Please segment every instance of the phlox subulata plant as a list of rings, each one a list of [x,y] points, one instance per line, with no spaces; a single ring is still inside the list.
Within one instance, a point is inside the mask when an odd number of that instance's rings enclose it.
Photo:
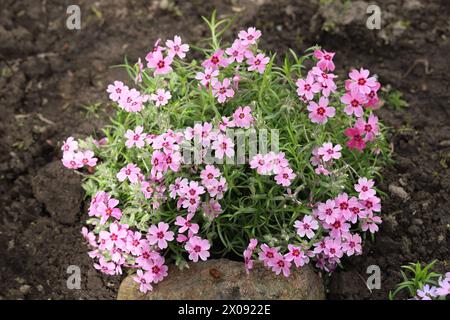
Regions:
[[[381,221],[381,202],[373,183],[388,155],[383,126],[372,112],[378,105],[379,81],[365,69],[351,70],[348,80],[341,80],[334,72],[333,54],[316,46],[299,55],[292,51],[278,66],[275,54],[269,54],[258,47],[262,32],[253,27],[240,31],[233,43],[223,43],[220,37],[229,25],[228,20],[216,21],[214,14],[207,22],[211,30],[208,49],[190,46],[178,36],[166,41],[158,40],[148,54],[134,65],[123,64],[132,79],[128,83],[116,81],[108,86],[107,93],[117,111],[100,139],[89,138],[77,141],[71,137],[62,145],[64,165],[83,174],[86,194],[90,199],[87,224],[82,233],[93,250],[89,251],[96,268],[107,274],[121,274],[124,268],[137,272],[135,278],[144,293],[167,275],[167,263],[174,263],[182,268],[188,260],[195,262],[222,255],[243,256],[247,270],[252,269],[254,258],[278,274],[289,276],[291,268],[299,268],[310,262],[326,271],[332,271],[343,257],[360,254],[365,236],[376,232]],[[201,51],[204,61],[188,60],[192,50]]]

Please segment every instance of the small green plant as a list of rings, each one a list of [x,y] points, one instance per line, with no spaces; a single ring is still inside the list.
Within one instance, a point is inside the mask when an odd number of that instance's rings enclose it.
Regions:
[[[395,110],[400,110],[409,106],[407,101],[403,99],[403,93],[397,90],[392,89],[388,89],[386,93],[386,104],[390,107],[391,107]]]
[[[401,292],[405,291],[410,299],[418,299],[427,300],[435,298],[445,298],[448,292],[449,273],[442,281],[442,275],[431,271],[436,262],[436,260],[423,267],[420,262],[413,263],[400,267],[406,271],[400,270],[403,280],[403,281],[397,285],[397,288],[389,293],[389,299],[392,300]]]

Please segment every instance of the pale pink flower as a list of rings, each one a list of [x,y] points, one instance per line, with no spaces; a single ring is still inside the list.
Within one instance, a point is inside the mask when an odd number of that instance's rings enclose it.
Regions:
[[[241,64],[245,56],[245,54],[247,50],[247,46],[243,45],[241,39],[237,39],[233,42],[232,46],[226,49],[225,52],[229,57],[229,62],[231,63],[235,61]]]
[[[182,161],[182,157],[180,153],[178,152],[173,152],[175,153],[170,153],[166,154],[165,160],[168,167],[168,168],[174,172],[178,172],[180,168]]]
[[[314,170],[316,174],[321,175],[321,174],[326,176],[330,175],[331,172],[322,165],[318,165],[318,167]]]
[[[235,126],[243,128],[249,128],[254,120],[254,119],[251,113],[252,111],[250,107],[248,106],[244,106],[246,107],[238,107],[233,114],[233,118]]]
[[[362,222],[361,228],[364,232],[368,230],[372,233],[374,233],[378,231],[379,229],[378,224],[381,224],[382,220],[381,217],[373,215],[373,212],[368,212],[366,218],[363,219]]]
[[[219,169],[212,165],[206,165],[205,169],[202,170],[200,174],[200,178],[202,179],[202,184],[206,186],[217,181],[214,179],[220,177],[221,174]]]
[[[172,57],[176,55],[181,59],[185,58],[186,54],[189,50],[189,45],[187,44],[182,44],[181,38],[177,35],[175,35],[174,40],[167,40],[166,42],[166,46],[168,50],[168,55]]]
[[[140,285],[139,290],[144,293],[147,293],[148,291],[152,291],[153,288],[151,284],[152,280],[152,277],[150,272],[144,272],[140,269],[138,269],[135,277],[132,279]]]
[[[126,240],[126,243],[125,247],[126,251],[131,253],[132,255],[137,256],[141,255],[142,254],[142,250],[141,246],[143,245],[143,241],[142,236],[140,232],[134,232],[129,230]]]
[[[449,273],[446,273],[445,278],[439,280],[439,287],[436,288],[435,294],[438,296],[442,296],[447,297],[445,296],[450,295],[450,277]]]
[[[221,134],[218,134],[217,138],[213,143],[212,145],[212,149],[215,150],[215,157],[219,159],[222,159],[225,155],[228,157],[233,157],[235,153],[234,148],[234,144],[232,140],[225,135]]]
[[[184,247],[189,254],[189,259],[194,262],[196,262],[200,259],[204,261],[208,260],[207,259],[210,255],[209,251],[210,247],[210,243],[207,239],[203,239],[197,236],[194,236],[189,239]]]
[[[227,183],[225,178],[223,177],[219,177],[221,178],[217,181],[208,185],[207,188],[208,192],[211,197],[215,197],[218,199],[222,199],[223,197],[224,192],[227,190]]]
[[[82,227],[82,231],[81,232],[83,237],[90,246],[95,248],[98,246],[96,241],[96,237],[94,233],[89,231],[86,227]]]
[[[219,76],[219,70],[208,67],[209,68],[205,68],[204,72],[197,72],[195,79],[199,80],[200,82],[203,86],[208,87],[213,83],[217,81],[217,77]]]
[[[161,39],[157,39],[157,41],[155,42],[153,47],[151,51],[147,54],[145,58],[147,62],[151,60],[156,52],[158,52],[162,53],[165,49],[164,47],[160,46]]]
[[[318,218],[328,224],[331,224],[335,222],[335,221],[339,216],[339,212],[336,210],[335,205],[335,201],[331,199],[330,199],[323,203],[319,203],[319,204],[317,208]]]
[[[163,89],[157,89],[156,94],[152,94],[150,95],[150,99],[156,103],[154,104],[158,107],[161,106],[166,105],[171,98],[172,97],[170,92]]]
[[[164,264],[165,260],[164,257],[160,256],[158,257],[150,260],[148,267],[149,272],[151,276],[152,282],[157,283],[163,280],[168,274],[168,267]]]
[[[147,237],[149,244],[153,245],[157,244],[157,246],[161,249],[165,249],[168,245],[167,241],[171,242],[174,238],[174,232],[170,231],[168,231],[169,227],[169,224],[163,222],[159,222],[157,226],[152,224],[148,230]]]
[[[127,236],[127,229],[116,223],[112,223],[109,227],[109,231],[104,230],[100,231],[99,236],[100,240],[102,240],[100,249],[105,249],[110,250],[114,247],[121,248],[119,249],[125,248],[125,240]]]
[[[223,116],[218,124],[219,128],[222,132],[225,132],[227,128],[231,128],[235,127],[235,125],[234,120],[230,120],[229,117],[227,117]]]
[[[289,252],[284,256],[286,261],[293,261],[296,266],[297,267],[301,267],[309,262],[309,258],[301,248],[297,246],[291,245],[293,244],[288,244],[288,248]]]
[[[314,76],[312,75],[308,75],[306,79],[298,79],[296,82],[297,89],[297,93],[299,96],[303,96],[308,100],[312,100],[314,96],[314,94],[319,92],[321,90],[321,86],[319,83],[315,82]]]
[[[63,164],[66,168],[73,169],[83,168],[83,163],[81,163],[78,155],[76,154],[78,153],[70,152],[64,152],[61,160]]]
[[[274,259],[277,254],[279,255],[278,248],[271,248],[267,245],[266,244],[262,244],[260,248],[261,248],[261,251],[259,253],[259,260],[263,262],[264,266],[268,267],[269,266],[268,263]]]
[[[263,74],[265,70],[266,66],[269,62],[270,58],[261,53],[260,53],[255,56],[250,56],[247,60],[248,65],[249,63],[248,71],[257,71],[261,74]]]
[[[280,169],[275,177],[275,179],[276,183],[285,187],[289,186],[290,185],[292,180],[296,177],[296,175],[291,168],[287,167]]]
[[[147,67],[155,69],[154,73],[155,75],[160,74],[166,74],[172,71],[172,69],[171,65],[173,61],[173,57],[170,56],[164,57],[161,51],[158,51],[154,52],[149,60],[147,60]]]
[[[254,27],[251,27],[246,30],[248,31],[242,30],[238,33],[239,40],[240,38],[242,41],[242,45],[246,46],[256,44],[256,41],[260,38],[262,34],[260,30],[258,30]]]
[[[109,93],[109,97],[112,101],[117,102],[118,102],[122,95],[124,91],[125,92],[129,90],[129,88],[122,83],[124,82],[118,81],[114,81],[114,84],[109,84],[107,88],[107,92]]]
[[[329,70],[330,71],[334,71],[335,67],[335,66],[332,60],[333,60],[335,53],[331,52],[328,52],[324,50],[315,50],[314,53],[315,58],[319,60],[317,64],[317,65],[320,69],[325,71]]]
[[[309,112],[309,117],[313,123],[317,123],[322,124],[326,123],[329,117],[334,117],[335,115],[335,108],[333,107],[328,107],[328,99],[324,97],[320,97],[319,104],[311,100],[307,108],[310,113]]]
[[[145,198],[148,199],[152,198],[154,191],[155,191],[151,184],[147,181],[142,181],[141,184],[141,190],[143,193]]]
[[[318,151],[318,155],[322,157],[323,161],[327,162],[328,161],[333,159],[337,159],[341,158],[341,152],[340,152],[342,149],[341,145],[337,144],[335,147],[331,142],[327,142],[322,145],[322,147],[319,147]]]
[[[166,161],[166,155],[165,153],[158,150],[155,150],[152,155],[151,164],[152,162],[152,172],[166,172],[168,167],[168,165]]]
[[[75,153],[75,158],[77,159],[78,163],[82,164],[82,166],[88,166],[92,167],[96,166],[98,159],[94,157],[94,152],[90,150],[85,150],[87,151],[82,151]]]
[[[362,244],[362,239],[360,235],[359,234],[355,234],[347,233],[344,237],[345,241],[342,244],[342,250],[348,255],[346,256],[356,255],[360,255],[362,252],[362,247],[361,242]]]
[[[72,137],[68,137],[64,143],[63,144],[61,148],[61,149],[64,153],[67,152],[74,152],[78,150],[78,142]]]
[[[198,182],[194,181],[190,181],[188,185],[184,186],[182,190],[183,195],[189,198],[196,198],[205,193],[205,191],[204,187],[200,186]]]
[[[273,168],[273,164],[271,160],[265,155],[257,154],[252,158],[250,162],[250,166],[252,169],[256,169],[257,173],[263,175],[267,175],[272,173]]]
[[[377,82],[375,77],[369,77],[369,70],[368,70],[361,68],[359,71],[355,69],[353,70],[349,73],[349,77],[352,81],[349,84],[349,88],[350,90],[355,92],[359,92],[363,94],[369,94],[373,88],[377,86]]]
[[[185,195],[184,191],[187,186],[189,182],[186,178],[183,178],[179,177],[175,180],[174,184],[172,184],[169,186],[170,196],[173,200],[176,196],[180,196],[181,197]]]
[[[276,253],[273,259],[269,260],[267,263],[268,265],[276,275],[278,275],[282,272],[285,277],[289,277],[290,273],[290,270],[291,262],[287,260],[284,256],[279,253]]]
[[[179,230],[177,232],[182,233],[186,231],[191,231],[193,234],[197,234],[199,230],[199,225],[191,222],[191,218],[192,219],[194,215],[193,213],[189,213],[186,218],[179,216],[176,217],[175,225],[180,226]]]
[[[212,85],[212,90],[214,97],[217,97],[219,103],[224,103],[228,98],[232,98],[234,95],[234,91],[230,86],[230,81],[228,78],[224,78],[222,82],[218,81],[215,81]]]
[[[186,195],[184,199],[179,199],[182,201],[181,203],[183,207],[187,209],[189,213],[195,213],[198,208],[201,202],[200,199],[200,197],[188,197]]]
[[[99,259],[99,263],[98,264],[94,264],[94,268],[100,271],[105,274],[112,275],[116,274],[116,266],[114,262],[109,261],[109,263],[102,255]]]
[[[347,105],[344,109],[344,112],[349,116],[353,114],[358,118],[362,116],[364,112],[363,107],[363,105],[366,101],[366,97],[364,94],[357,91],[349,91],[344,94],[341,98],[341,102]]]
[[[374,141],[377,134],[378,135],[379,134],[378,117],[372,114],[370,114],[367,121],[364,121],[364,119],[360,118],[356,121],[355,126],[358,129],[365,135],[364,138],[367,141]]]
[[[202,203],[203,215],[208,221],[212,221],[219,216],[219,214],[223,211],[219,202],[214,199],[211,199],[207,202]]]
[[[100,202],[97,206],[96,210],[100,215],[101,216],[100,223],[102,226],[107,221],[109,217],[113,217],[118,220],[120,220],[122,213],[120,209],[115,207],[119,204],[119,200],[112,198],[110,198],[110,199],[104,202]]]
[[[220,65],[220,67],[226,67],[230,64],[229,63],[228,59],[223,56],[224,52],[222,49],[219,49],[210,56],[207,60],[203,61],[202,66],[205,68],[207,68],[218,69]]]
[[[358,183],[354,185],[355,191],[359,192],[359,198],[362,200],[369,199],[367,198],[373,197],[376,195],[376,191],[373,189],[374,183],[373,179],[368,179],[364,177],[362,177],[358,179]]]
[[[139,181],[139,177],[141,173],[141,170],[135,164],[131,163],[124,167],[119,171],[116,176],[119,181],[122,182],[126,179],[128,178],[131,183],[135,183]]]
[[[131,148],[135,145],[136,147],[141,148],[145,146],[145,139],[146,135],[143,131],[143,127],[141,126],[137,126],[134,131],[129,129],[126,131],[125,136],[127,140],[125,144],[127,148]]]
[[[300,220],[296,220],[294,224],[295,229],[296,227],[297,233],[300,237],[304,237],[306,235],[307,238],[311,239],[313,238],[315,234],[313,230],[317,230],[319,227],[319,225],[316,219],[309,215],[305,215],[301,221]]]
[[[368,197],[364,200],[360,200],[360,202],[364,207],[366,212],[374,211],[375,212],[380,212],[381,210],[381,199],[375,196],[371,196],[373,197]]]
[[[348,224],[343,216],[341,216],[337,215],[337,217],[333,223],[329,224],[328,223],[324,223],[324,227],[329,230],[330,230],[330,235],[334,238],[338,239],[344,234],[348,233],[350,228],[350,224]]]
[[[335,239],[327,239],[329,240],[325,240],[325,247],[323,252],[327,255],[328,258],[335,258],[339,259],[343,256],[342,245],[340,241]]]

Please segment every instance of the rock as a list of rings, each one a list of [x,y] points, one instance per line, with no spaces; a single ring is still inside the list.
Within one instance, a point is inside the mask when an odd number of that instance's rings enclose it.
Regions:
[[[54,161],[40,169],[36,175],[32,179],[32,187],[34,195],[39,202],[43,203],[53,219],[60,223],[67,224],[74,224],[78,219],[78,215],[80,211],[80,206],[82,202],[83,194],[81,184],[81,178],[71,170],[64,168],[60,161]]]
[[[399,198],[404,201],[408,200],[409,198],[409,194],[401,187],[391,184],[389,185],[389,190],[391,194]]]
[[[134,275],[127,276],[120,285],[117,300],[170,300],[181,299],[194,300],[231,299],[229,300],[243,299],[256,300],[254,299],[319,300],[325,299],[325,293],[321,277],[308,265],[298,269],[292,268],[292,274],[287,278],[281,275],[277,276],[272,271],[268,270],[259,262],[255,262],[254,268],[247,276],[243,263],[224,259],[213,260],[188,264],[190,268],[181,270],[173,265],[169,267],[169,275],[161,282],[155,285],[152,292],[144,294],[139,291],[139,286],[133,279]]]

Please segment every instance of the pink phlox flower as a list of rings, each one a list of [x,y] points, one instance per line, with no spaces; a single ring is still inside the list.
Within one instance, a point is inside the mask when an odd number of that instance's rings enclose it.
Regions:
[[[340,241],[336,239],[326,239],[325,242],[324,254],[329,258],[335,258],[340,259],[343,255],[342,245]]]
[[[147,237],[147,239],[150,245],[154,245],[156,244],[160,249],[164,249],[168,247],[168,242],[172,241],[174,238],[174,232],[170,231],[167,230],[169,230],[169,226],[168,224],[163,222],[159,222],[157,226],[152,224],[148,230]]]
[[[243,128],[249,128],[254,120],[254,119],[251,113],[252,111],[250,107],[248,106],[244,106],[246,107],[238,107],[233,114],[233,118],[235,126]]]
[[[370,196],[372,197],[368,197],[364,200],[360,200],[361,205],[363,206],[366,212],[380,212],[381,210],[381,200],[380,198],[375,196]]]
[[[228,61],[230,62],[228,63],[232,63],[235,61],[239,63],[242,63],[245,56],[245,54],[247,50],[247,46],[246,46],[242,44],[242,40],[238,39],[236,39],[231,46],[225,50],[225,52],[229,57]]]
[[[151,55],[150,59],[147,60],[147,67],[155,69],[154,72],[155,75],[162,74],[166,74],[172,71],[172,69],[171,65],[173,61],[173,57],[169,55],[165,57],[163,55],[161,51],[156,51]]]
[[[112,198],[111,198],[104,202],[100,202],[97,206],[97,211],[100,215],[101,216],[100,223],[101,225],[105,224],[107,220],[111,217],[113,217],[118,220],[120,220],[122,213],[120,209],[115,207],[119,204],[119,200]]]
[[[335,67],[333,60],[335,53],[331,52],[328,52],[324,50],[315,50],[314,53],[314,57],[319,60],[317,64],[317,65],[321,70],[328,71],[334,71]]]
[[[279,248],[272,248],[267,245],[267,244],[263,244],[260,246],[261,250],[259,253],[259,260],[263,262],[264,266],[268,267],[269,266],[268,263],[273,260],[278,253],[279,255]]]
[[[112,223],[109,227],[109,231],[103,230],[99,232],[99,238],[105,242],[101,242],[100,249],[104,249],[111,250],[114,246],[121,249],[125,247],[125,240],[127,236],[127,229],[116,223]]]
[[[355,234],[347,233],[344,237],[344,242],[342,243],[342,247],[343,251],[348,255],[346,256],[358,255],[362,254],[362,247],[361,242],[362,244],[362,239],[360,235],[359,234]]]
[[[375,182],[371,179],[367,179],[366,177],[362,177],[358,179],[358,183],[354,185],[355,191],[359,193],[359,197],[361,200],[365,200],[376,195],[376,191],[373,189]]]
[[[99,263],[94,264],[94,268],[100,271],[105,274],[111,275],[115,275],[116,273],[116,266],[114,262],[108,261],[102,256],[99,259]]]
[[[194,262],[196,262],[200,259],[204,261],[208,260],[207,259],[210,255],[209,251],[210,247],[210,243],[207,239],[203,239],[197,236],[192,236],[187,242],[184,248],[189,254],[189,259]]]
[[[200,174],[200,178],[202,179],[202,184],[204,185],[208,185],[215,182],[215,178],[217,178],[221,176],[221,173],[219,169],[212,165],[206,165],[205,169],[202,170]]]
[[[287,260],[284,256],[279,253],[276,253],[274,257],[267,262],[267,264],[277,276],[278,275],[282,272],[285,277],[287,277],[290,275],[290,270],[291,262]]]
[[[136,231],[137,232],[129,231],[126,239],[126,243],[125,247],[126,251],[130,253],[135,256],[140,256],[142,253],[142,249],[143,241],[141,233]]]
[[[330,175],[331,172],[322,165],[320,165],[314,170],[316,174],[321,175],[321,174],[326,176]]]
[[[330,199],[323,203],[319,203],[318,208],[317,206],[318,212],[318,218],[328,224],[330,224],[334,223],[337,218],[339,218],[339,212],[336,210],[335,205],[335,201],[331,199]]]
[[[83,163],[80,160],[81,156],[82,158],[82,153],[80,156],[79,152],[64,152],[61,160],[64,166],[69,169],[78,169],[83,167]]]
[[[355,127],[363,133],[365,141],[374,141],[377,135],[379,134],[378,117],[372,114],[370,114],[367,121],[365,121],[361,118],[358,119],[355,124]]]
[[[230,79],[226,78],[224,78],[222,82],[218,81],[215,81],[212,85],[212,90],[214,97],[216,97],[219,103],[224,103],[228,98],[232,98],[234,95],[234,91],[230,86]]]
[[[131,148],[135,145],[136,147],[141,148],[145,146],[145,139],[146,135],[143,131],[143,127],[141,126],[137,126],[134,131],[129,129],[126,131],[125,136],[127,140],[125,144],[127,148]]]
[[[72,137],[68,137],[64,142],[61,148],[61,149],[64,153],[67,152],[74,152],[78,150],[78,142]]]
[[[173,200],[174,199],[178,196],[182,198],[185,194],[183,190],[186,190],[187,184],[188,186],[189,181],[185,178],[178,177],[175,181],[174,183],[169,186],[170,196]]]
[[[272,157],[267,154],[266,155],[258,154],[252,158],[250,162],[250,166],[252,169],[256,169],[257,173],[261,175],[269,175],[273,173],[273,168]]]
[[[361,230],[364,231],[364,232],[369,230],[371,232],[369,233],[374,233],[378,231],[379,229],[378,224],[380,224],[383,222],[382,221],[381,217],[377,216],[374,216],[373,212],[368,212],[366,218],[362,219],[362,221]]]
[[[86,241],[91,247],[95,248],[98,246],[97,243],[95,234],[93,232],[89,232],[89,231],[86,227],[82,227],[82,231],[81,232],[83,237]]]
[[[307,108],[310,113],[309,112],[309,117],[313,123],[317,123],[322,124],[326,123],[329,117],[334,117],[335,115],[335,108],[333,107],[329,107],[328,104],[328,99],[324,97],[320,97],[319,104],[311,100]]]
[[[124,91],[125,92],[126,92],[130,89],[120,81],[114,81],[114,83],[113,84],[109,84],[106,91],[109,93],[109,97],[111,101],[117,102],[119,101]]]
[[[312,239],[313,238],[315,234],[313,230],[317,230],[319,227],[319,225],[316,219],[309,215],[305,215],[301,221],[300,220],[296,220],[294,224],[295,229],[296,228],[298,236],[302,237],[306,236],[307,238]]]
[[[126,166],[122,168],[116,176],[119,181],[122,182],[126,179],[128,178],[131,183],[135,183],[139,181],[139,175],[141,174],[141,170],[135,164],[131,163]]]
[[[349,77],[352,81],[349,84],[349,89],[354,92],[359,92],[363,94],[369,94],[373,88],[377,87],[377,82],[375,77],[369,77],[370,73],[369,70],[368,70],[361,68],[359,71],[355,69],[353,70],[349,73]]]
[[[166,46],[168,50],[168,55],[175,58],[176,54],[180,59],[184,59],[186,55],[186,52],[190,51],[189,50],[189,45],[187,44],[183,44],[181,39],[182,38],[177,35],[175,35],[173,40],[167,40],[166,42]]]
[[[151,260],[148,267],[149,272],[153,283],[157,283],[163,280],[168,274],[168,269],[167,265],[164,264],[165,260],[163,256],[159,256],[156,258]]]
[[[362,136],[363,132],[359,129],[355,127],[353,128],[348,128],[344,131],[344,135],[350,138],[350,140],[345,144],[351,149],[357,149],[361,152],[366,146],[366,144]]]
[[[351,116],[353,113],[357,118],[362,117],[362,116],[364,112],[363,107],[364,103],[368,100],[364,94],[357,91],[350,91],[346,93],[341,97],[341,102],[345,104],[344,112],[348,115]]]
[[[322,145],[322,147],[319,147],[318,151],[318,155],[322,157],[323,161],[327,162],[328,161],[333,159],[337,159],[341,158],[341,152],[340,152],[342,149],[341,145],[338,144],[334,146],[331,142],[327,142]]]
[[[338,216],[333,223],[329,224],[325,222],[324,224],[324,228],[330,230],[330,236],[334,238],[338,239],[344,234],[348,233],[350,228],[350,224],[348,224],[343,216]]]
[[[256,41],[260,38],[262,34],[260,30],[258,30],[254,27],[251,27],[246,30],[247,31],[243,30],[239,31],[238,36],[241,41],[242,45],[247,46],[256,44]]]
[[[287,167],[283,168],[281,168],[276,175],[275,178],[276,183],[285,187],[288,187],[291,183],[291,182],[296,176],[296,175],[291,168]]]
[[[266,66],[269,62],[270,58],[261,53],[260,53],[255,56],[250,56],[247,60],[248,65],[249,63],[248,71],[256,71],[262,74],[264,73]]]
[[[299,79],[296,81],[297,91],[298,96],[304,96],[308,101],[313,99],[315,93],[316,93],[320,92],[321,88],[321,84],[315,82],[314,76],[313,75],[309,75],[304,79]]]
[[[219,214],[223,211],[219,202],[214,199],[210,199],[209,201],[202,204],[203,214],[203,215],[207,221],[212,221],[219,216]]]
[[[191,220],[195,214],[189,213],[186,218],[185,218],[181,216],[177,216],[175,223],[175,225],[180,226],[179,230],[177,232],[182,233],[186,231],[190,231],[194,234],[197,234],[199,230],[199,225],[195,223],[192,223]]]
[[[133,279],[134,281],[139,284],[139,289],[142,293],[146,293],[153,290],[153,288],[151,284],[152,280],[152,277],[150,272],[144,272],[144,271],[140,269],[138,270],[137,271],[136,275]]]
[[[224,57],[224,52],[222,49],[218,49],[217,51],[212,54],[209,58],[202,62],[202,67],[207,68],[217,69],[220,67],[227,67],[229,64],[228,58]]]
[[[92,167],[96,166],[98,159],[94,157],[94,152],[90,150],[85,150],[87,151],[82,151],[75,153],[75,158],[77,159],[78,163],[82,165],[83,166],[87,166]]]
[[[288,244],[288,248],[289,252],[284,256],[286,261],[293,261],[296,267],[301,267],[309,262],[310,259],[300,247],[292,245],[293,244]]]
[[[225,155],[230,158],[234,156],[235,153],[234,148],[234,144],[232,140],[230,138],[223,134],[218,134],[217,139],[213,142],[212,147],[212,148],[215,152],[215,157],[219,159],[223,159]]]
[[[170,91],[166,91],[163,89],[157,89],[156,92],[156,94],[152,94],[150,95],[150,99],[155,102],[155,104],[157,107],[166,105],[171,98],[172,97]]]
[[[202,85],[206,87],[210,87],[211,84],[217,81],[217,77],[219,76],[219,70],[208,67],[209,68],[205,68],[204,72],[197,72],[195,79],[199,80]]]

